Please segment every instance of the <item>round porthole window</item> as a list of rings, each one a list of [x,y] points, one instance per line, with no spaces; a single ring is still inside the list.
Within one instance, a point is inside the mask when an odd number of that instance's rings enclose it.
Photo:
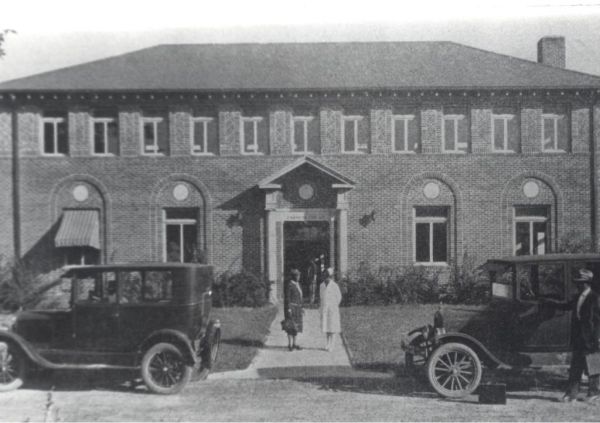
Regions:
[[[179,184],[174,187],[173,192],[173,197],[178,201],[182,201],[187,199],[189,195],[189,191],[188,187],[184,184]]]
[[[540,190],[539,185],[537,182],[533,181],[527,181],[523,186],[523,192],[526,197],[530,198],[534,198],[538,196]]]
[[[304,184],[300,186],[298,190],[298,194],[301,199],[306,201],[312,199],[314,196],[314,189],[312,185],[308,184]]]
[[[433,182],[428,182],[424,187],[423,192],[426,198],[430,199],[434,199],[438,197],[440,193],[440,187],[437,183]]]
[[[88,188],[84,185],[77,185],[73,190],[73,196],[76,201],[81,202],[87,200],[89,196],[89,192]]]

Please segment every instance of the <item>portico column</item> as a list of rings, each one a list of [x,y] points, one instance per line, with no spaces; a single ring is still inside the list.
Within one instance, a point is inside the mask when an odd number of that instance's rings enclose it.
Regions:
[[[267,233],[266,235],[267,267],[267,275],[271,288],[269,297],[269,301],[274,304],[278,303],[277,280],[277,262],[276,258],[278,253],[277,250],[277,241],[276,224],[273,211],[267,209],[266,214],[266,229]]]
[[[347,226],[347,209],[338,210],[337,221],[338,241],[337,239],[338,262],[338,266],[340,277],[346,276],[348,263]]]

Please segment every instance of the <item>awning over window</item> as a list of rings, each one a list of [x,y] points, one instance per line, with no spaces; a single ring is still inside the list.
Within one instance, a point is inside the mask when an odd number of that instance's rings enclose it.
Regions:
[[[97,210],[66,210],[63,214],[60,226],[55,238],[55,243],[56,247],[92,247],[100,250],[99,233],[99,215]]]

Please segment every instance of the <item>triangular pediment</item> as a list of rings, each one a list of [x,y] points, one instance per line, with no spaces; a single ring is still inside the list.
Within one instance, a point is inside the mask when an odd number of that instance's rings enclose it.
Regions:
[[[312,158],[307,156],[304,156],[293,162],[265,178],[258,183],[258,187],[261,189],[281,189],[281,179],[301,167],[307,168],[317,173],[323,174],[333,180],[331,187],[337,189],[351,189],[355,186],[355,182],[329,166],[323,164]]]

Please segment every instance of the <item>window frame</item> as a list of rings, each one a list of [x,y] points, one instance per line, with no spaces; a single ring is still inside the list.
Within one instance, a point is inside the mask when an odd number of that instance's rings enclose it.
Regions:
[[[416,154],[416,151],[411,150],[408,145],[409,141],[409,122],[415,120],[416,115],[410,114],[397,114],[391,116],[391,145],[393,153],[408,154]],[[404,121],[404,148],[401,150],[396,150],[396,121]]]
[[[92,116],[90,119],[90,131],[91,151],[92,155],[97,156],[115,156],[116,154],[109,151],[108,126],[111,123],[117,123],[118,125],[118,120],[116,118],[108,117],[96,117]],[[96,133],[95,126],[96,123],[102,123],[104,128],[104,153],[99,153],[95,151],[95,137]]]
[[[69,141],[68,126],[67,122],[69,117],[49,116],[40,116],[39,123],[40,121],[40,126],[39,137],[40,147],[42,155],[52,157],[66,157],[69,153]],[[46,133],[45,124],[50,122],[53,126],[53,142],[54,152],[49,153],[45,151],[45,131]],[[63,153],[59,152],[58,125],[62,123],[65,124],[65,128],[67,139],[67,152]]]
[[[308,124],[314,120],[314,116],[297,116],[291,115],[291,136],[290,141],[292,150],[292,154],[297,155],[305,155],[316,154],[316,152],[309,150],[308,141],[309,143],[309,131]],[[296,123],[303,123],[303,151],[296,150],[295,135],[296,128]]]
[[[165,117],[142,117],[140,121],[141,127],[140,133],[141,149],[142,155],[151,156],[163,156],[167,153],[159,151],[159,136],[158,125],[165,122]],[[154,138],[152,146],[152,151],[148,151],[145,141],[146,140],[145,133],[145,125],[148,123],[152,123],[154,128]]]
[[[208,125],[212,122],[214,122],[214,118],[210,117],[196,116],[198,117],[190,117],[190,149],[192,155],[203,156],[214,156],[215,153],[208,151]],[[203,140],[202,151],[197,151],[196,135],[195,124],[201,122],[199,123],[203,123]]]
[[[198,225],[200,220],[198,216],[194,219],[190,218],[167,218],[168,209],[166,207],[163,211],[163,262],[168,263],[186,263],[184,260],[185,256],[184,254],[185,250],[184,235],[184,226],[195,226],[197,239],[195,240],[196,248],[199,248],[198,237],[200,230]],[[180,254],[179,261],[175,262],[168,261],[167,234],[167,225],[179,225],[179,242]],[[190,208],[193,209],[197,212],[197,208]]]
[[[468,140],[465,142],[459,142],[459,121],[466,119],[466,115],[460,114],[443,114],[442,119],[442,150],[444,153],[459,154],[467,154],[469,149],[469,145]],[[446,149],[446,139],[445,122],[450,121],[454,122],[454,149]],[[464,147],[464,150],[459,149]]]
[[[242,155],[264,155],[265,153],[259,151],[258,136],[258,124],[265,119],[261,116],[253,116],[249,117],[245,116],[240,116],[240,151]],[[252,148],[253,151],[246,151],[246,140],[245,127],[244,123],[248,122],[253,123],[253,143],[248,145],[253,147]]]
[[[542,152],[553,153],[567,153],[567,150],[558,148],[559,144],[559,140],[558,121],[561,119],[566,119],[566,114],[552,113],[542,113],[541,117],[542,121],[541,130],[541,146]],[[546,119],[552,119],[553,121],[553,148],[545,148],[546,128],[545,123]],[[568,125],[568,122],[565,122],[565,125]],[[567,145],[569,140],[567,139]]]
[[[447,266],[450,254],[450,229],[449,225],[450,219],[450,207],[441,205],[440,206],[436,205],[418,205],[413,207],[413,226],[412,230],[413,240],[413,262],[415,265],[436,266]],[[446,223],[446,261],[433,261],[434,254],[433,225],[436,223]],[[416,234],[417,230],[417,224],[421,224],[426,222],[429,226],[429,261],[417,261],[417,238]],[[444,208],[446,211],[446,217],[437,216],[417,217],[416,212],[418,207],[435,207]]]
[[[343,115],[341,120],[342,124],[341,131],[341,149],[342,153],[349,154],[368,154],[369,146],[368,144],[359,144],[359,123],[364,120],[364,116],[360,115]],[[354,130],[353,151],[346,151],[346,128],[347,122],[353,122]],[[363,148],[367,151],[361,151],[360,148]]]
[[[544,255],[551,252],[551,239],[550,237],[552,232],[551,223],[551,210],[547,205],[517,206],[513,206],[513,255],[517,256],[517,223],[528,223],[529,237],[529,252],[525,255]],[[544,247],[544,252],[540,254],[534,251],[533,250],[535,244],[534,241],[534,236],[533,225],[536,223],[546,223],[546,241]],[[546,216],[536,215],[520,216],[516,216],[517,208],[527,208],[529,207],[544,207],[546,210]]]
[[[515,153],[517,152],[509,147],[509,122],[517,117],[513,114],[507,113],[493,114],[492,112],[491,119],[491,137],[492,151],[495,153]],[[503,149],[497,149],[495,141],[496,126],[495,124],[496,120],[502,120],[503,124]]]

